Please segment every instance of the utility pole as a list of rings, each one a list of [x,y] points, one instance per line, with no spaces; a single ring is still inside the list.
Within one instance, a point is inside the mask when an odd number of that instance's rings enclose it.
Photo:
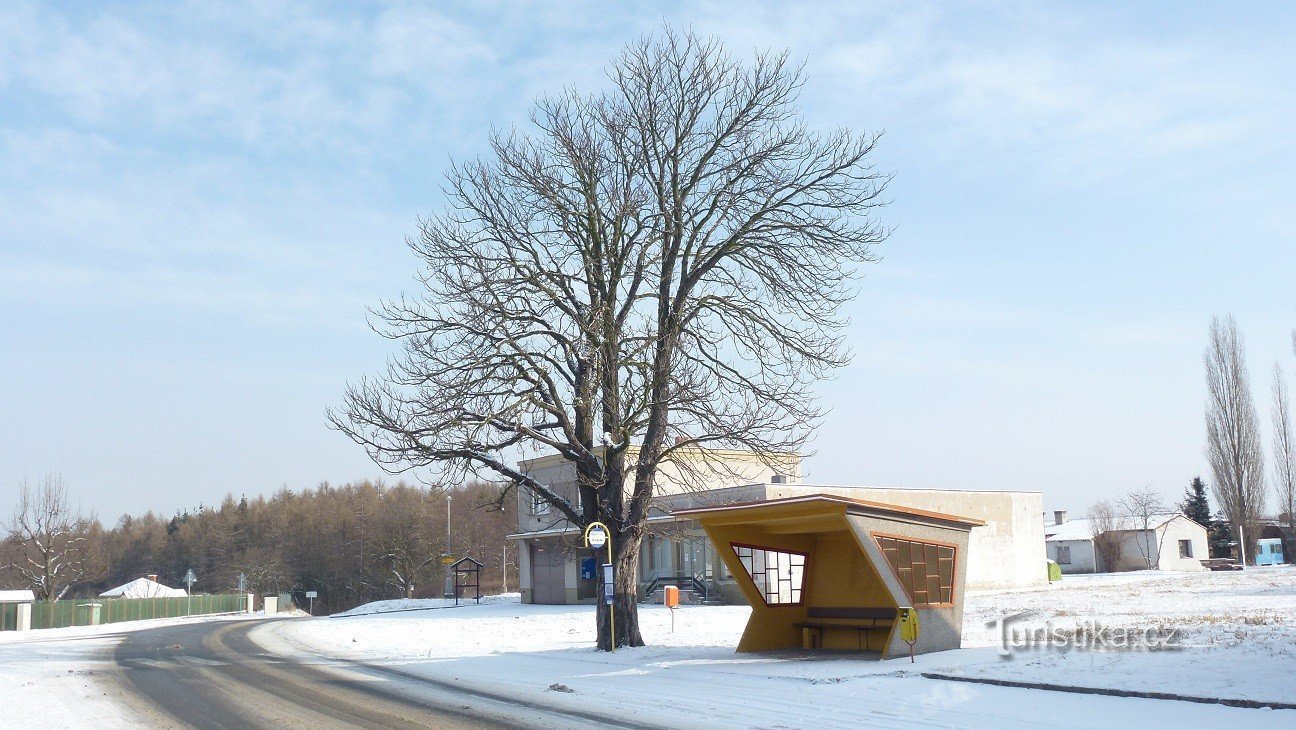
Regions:
[[[503,547],[502,560],[502,571],[503,593],[507,593],[507,543],[505,543]]]

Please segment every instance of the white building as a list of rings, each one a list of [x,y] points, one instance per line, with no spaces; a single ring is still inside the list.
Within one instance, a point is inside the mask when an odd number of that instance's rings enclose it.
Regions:
[[[976,518],[987,524],[972,529],[968,551],[967,589],[979,589],[1035,586],[1047,583],[1043,530],[1038,517],[1043,505],[1039,492],[937,490],[817,485],[801,484],[801,456],[790,454],[772,468],[748,451],[699,450],[689,465],[667,464],[659,473],[658,488],[649,517],[650,533],[643,543],[638,578],[645,595],[665,583],[676,583],[709,599],[741,601],[736,585],[697,522],[671,516],[674,510],[822,494]],[[595,559],[579,543],[580,535],[561,515],[526,490],[519,490],[518,531],[508,538],[516,543],[519,557],[519,583],[525,603],[573,603],[595,600]],[[578,504],[576,484],[571,465],[558,456],[521,461],[519,468]]]
[[[1200,561],[1208,556],[1208,530],[1180,513],[1168,513],[1152,517],[1147,528],[1135,527],[1131,518],[1121,520],[1121,528],[1107,532],[1120,546],[1115,566],[1103,565],[1096,544],[1096,535],[1090,519],[1067,520],[1065,511],[1056,511],[1052,523],[1044,527],[1048,558],[1057,562],[1064,574],[1126,571],[1148,569],[1175,571],[1196,571],[1205,570]]]

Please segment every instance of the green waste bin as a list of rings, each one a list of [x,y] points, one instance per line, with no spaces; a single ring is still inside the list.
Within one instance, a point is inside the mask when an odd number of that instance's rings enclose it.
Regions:
[[[1062,576],[1060,566],[1055,560],[1047,560],[1047,573],[1049,582],[1056,582],[1061,580]]]

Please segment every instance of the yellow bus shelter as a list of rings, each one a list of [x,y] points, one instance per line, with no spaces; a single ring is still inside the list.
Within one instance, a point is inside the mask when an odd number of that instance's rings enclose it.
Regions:
[[[681,510],[673,514],[699,521],[753,608],[737,650],[742,652],[788,649],[825,649],[864,652],[883,658],[909,654],[911,646],[902,639],[898,619],[901,609],[912,608],[921,626],[912,649],[915,654],[959,648],[961,640],[966,554],[970,529],[984,523],[975,519],[829,495],[811,495],[784,499]]]

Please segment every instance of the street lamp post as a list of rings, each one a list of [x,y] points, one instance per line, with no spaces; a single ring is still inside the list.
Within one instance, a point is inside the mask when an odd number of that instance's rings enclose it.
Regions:
[[[443,595],[447,598],[451,597],[454,593],[453,574],[449,567],[450,563],[453,562],[451,547],[451,513],[452,493],[447,489],[446,496],[446,544],[445,551],[446,559],[443,561],[446,565],[445,587]]]

